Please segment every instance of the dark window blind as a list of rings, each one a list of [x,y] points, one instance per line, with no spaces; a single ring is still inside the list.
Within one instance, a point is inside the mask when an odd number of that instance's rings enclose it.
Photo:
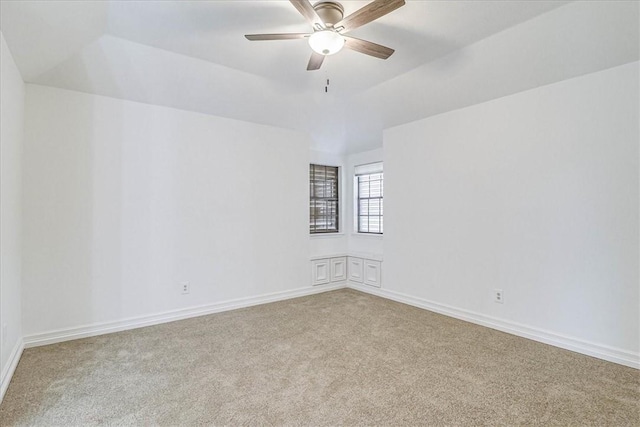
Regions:
[[[339,171],[338,167],[318,165],[310,164],[310,233],[314,234],[319,233],[330,233],[339,231],[339,206],[338,183]]]

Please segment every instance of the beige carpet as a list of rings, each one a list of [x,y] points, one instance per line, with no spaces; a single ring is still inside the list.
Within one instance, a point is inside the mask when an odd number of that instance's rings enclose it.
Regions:
[[[25,350],[0,411],[0,425],[271,425],[586,425],[640,426],[640,376],[637,370],[566,351],[351,290],[342,290],[135,330]]]

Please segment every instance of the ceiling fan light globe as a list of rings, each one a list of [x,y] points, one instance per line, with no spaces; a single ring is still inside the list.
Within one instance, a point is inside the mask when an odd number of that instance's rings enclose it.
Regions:
[[[345,39],[336,32],[331,30],[325,30],[321,31],[317,31],[309,37],[309,46],[316,52],[323,55],[331,55],[340,51],[345,43]]]

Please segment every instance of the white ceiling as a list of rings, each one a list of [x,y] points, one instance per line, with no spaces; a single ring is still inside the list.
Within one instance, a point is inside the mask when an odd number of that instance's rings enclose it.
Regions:
[[[623,63],[638,60],[638,2],[479,1],[407,1],[407,5],[376,21],[353,31],[351,35],[395,48],[397,52],[385,61],[347,50],[326,59],[320,72],[305,71],[311,51],[305,40],[250,42],[243,37],[244,33],[307,32],[310,26],[288,1],[23,1],[1,1],[0,27],[25,81],[34,83],[308,131],[315,142],[315,149],[352,152],[381,146],[381,129]],[[369,3],[361,1],[343,1],[346,15]],[[329,92],[324,92],[326,79],[330,79]]]

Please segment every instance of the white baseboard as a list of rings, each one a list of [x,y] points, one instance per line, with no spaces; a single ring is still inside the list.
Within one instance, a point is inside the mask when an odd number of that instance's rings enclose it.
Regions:
[[[312,287],[307,287],[291,290],[232,300],[200,306],[168,311],[151,315],[142,316],[110,322],[99,323],[83,326],[51,331],[27,336],[24,337],[24,347],[28,348],[105,334],[165,323],[195,317],[242,308],[274,302],[345,288],[346,282]]]
[[[388,290],[351,282],[309,287],[239,299],[201,306],[169,311],[150,315],[53,331],[27,336],[17,344],[12,353],[10,360],[2,374],[2,383],[1,396],[3,396],[24,348],[34,347],[159,324],[226,311],[315,294],[339,289],[347,287],[480,325],[554,346],[634,368],[640,369],[640,354],[579,339],[466,310]]]
[[[3,368],[2,373],[0,379],[0,403],[1,403],[9,386],[11,380],[16,369],[21,356],[24,349],[24,343],[22,339],[19,339],[14,347],[6,364]]]
[[[358,283],[348,282],[347,287],[399,302],[431,311],[511,334],[572,351],[634,368],[640,369],[640,353],[636,353],[563,335],[556,333],[489,316],[475,312],[446,305],[400,293],[384,289],[372,287]]]

